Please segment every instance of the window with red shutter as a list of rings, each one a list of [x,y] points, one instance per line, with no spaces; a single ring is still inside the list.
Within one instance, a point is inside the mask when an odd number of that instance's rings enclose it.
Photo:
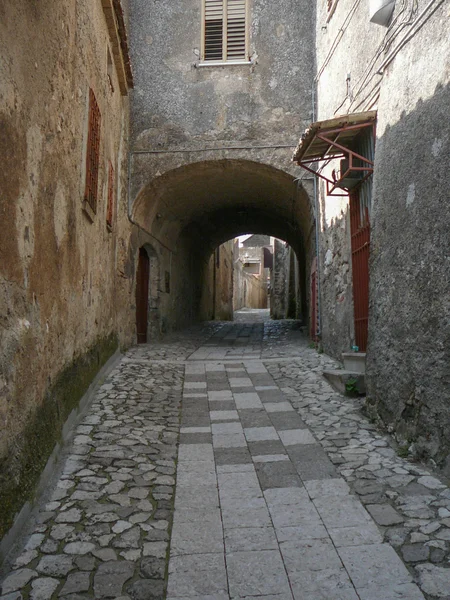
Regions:
[[[99,108],[93,90],[89,90],[89,110],[88,133],[86,160],[86,174],[84,200],[94,214],[97,212],[98,187],[100,152],[100,139],[101,117]]]
[[[114,181],[115,183],[114,174],[114,169],[112,164],[110,160],[109,164],[108,187],[108,193],[107,210],[106,221],[108,229],[112,231],[113,224],[114,202],[115,194],[115,190]]]

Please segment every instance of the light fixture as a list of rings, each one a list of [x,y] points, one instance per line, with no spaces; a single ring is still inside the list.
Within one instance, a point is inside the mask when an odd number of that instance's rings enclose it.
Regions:
[[[370,21],[376,24],[387,27],[389,25],[395,6],[395,0],[370,0]]]

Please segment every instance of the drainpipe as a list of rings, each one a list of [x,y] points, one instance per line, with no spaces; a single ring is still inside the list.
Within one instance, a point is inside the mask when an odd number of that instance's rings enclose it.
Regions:
[[[214,251],[213,258],[213,309],[212,320],[216,320],[216,283],[217,279],[216,268],[217,270],[216,261],[216,251]]]
[[[316,269],[317,277],[316,275],[317,289],[317,329],[316,334],[319,338],[321,334],[321,309],[320,276],[320,262],[319,247],[320,225],[320,217],[319,202],[317,180],[316,174],[314,177],[314,201],[315,221],[316,255]],[[314,80],[312,88],[312,121],[315,122],[316,118],[316,86],[317,84]]]

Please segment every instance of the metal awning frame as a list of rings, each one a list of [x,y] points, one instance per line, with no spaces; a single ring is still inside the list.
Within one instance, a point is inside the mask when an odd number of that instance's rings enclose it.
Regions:
[[[366,127],[374,127],[373,121],[343,126],[321,133],[320,130],[316,133],[310,143],[310,146],[315,139],[319,139],[328,144],[327,148],[319,155],[313,158],[298,161],[299,166],[319,177],[325,181],[327,186],[327,196],[333,196],[340,197],[349,195],[347,193],[335,193],[337,189],[343,189],[339,184],[352,173],[357,172],[365,172],[365,174],[359,181],[358,186],[369,178],[373,171],[374,163],[365,157],[338,143],[339,137],[344,131],[359,130]],[[326,177],[321,171],[334,159],[348,158],[349,163],[348,169],[343,174],[341,173],[339,179]],[[358,166],[353,164],[353,159],[358,159],[368,166]],[[315,170],[307,165],[313,165],[321,162],[323,163],[319,170]],[[329,153],[334,149],[338,150],[331,155]]]

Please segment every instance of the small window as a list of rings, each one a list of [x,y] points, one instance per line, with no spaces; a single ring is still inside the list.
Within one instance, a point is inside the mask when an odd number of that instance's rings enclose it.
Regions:
[[[109,164],[108,185],[108,191],[107,212],[106,219],[107,227],[111,232],[113,225],[114,201],[115,196],[114,175],[114,169],[112,164],[110,160]]]
[[[108,82],[110,87],[111,93],[114,93],[113,75],[114,71],[114,67],[111,55],[109,48],[107,48],[107,74]]]
[[[206,62],[240,62],[248,60],[248,0],[203,0],[203,29],[202,52],[202,60]]]
[[[338,0],[326,0],[327,4],[327,21],[330,19],[335,10]]]
[[[89,111],[88,134],[86,158],[86,176],[84,200],[94,214],[97,212],[98,184],[100,151],[100,135],[101,117],[99,108],[93,90],[90,88],[89,97]]]

